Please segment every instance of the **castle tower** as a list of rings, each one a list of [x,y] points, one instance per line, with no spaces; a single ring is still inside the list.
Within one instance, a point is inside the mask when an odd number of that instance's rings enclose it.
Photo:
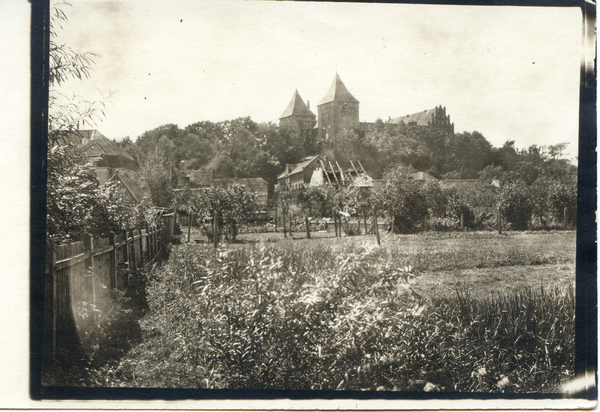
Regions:
[[[359,102],[348,90],[337,73],[336,74],[334,80],[328,91],[318,105],[318,135],[320,140],[331,141],[335,144],[337,136],[344,130],[349,130],[359,127]]]
[[[288,126],[295,127],[299,129],[306,129],[310,130],[313,128],[315,121],[315,114],[310,111],[309,106],[306,105],[300,96],[297,90],[296,90],[293,95],[292,99],[288,106],[279,119],[280,126]]]

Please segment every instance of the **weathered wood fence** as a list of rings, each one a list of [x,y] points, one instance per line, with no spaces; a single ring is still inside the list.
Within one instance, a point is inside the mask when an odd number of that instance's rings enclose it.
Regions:
[[[73,344],[73,339],[78,338],[80,343],[87,338],[93,336],[101,323],[112,310],[119,295],[124,295],[129,285],[129,274],[153,259],[168,240],[163,231],[154,227],[140,230],[124,231],[120,234],[110,233],[108,238],[94,239],[87,234],[82,241],[62,245],[48,244],[45,277],[45,348],[55,358],[58,350]]]

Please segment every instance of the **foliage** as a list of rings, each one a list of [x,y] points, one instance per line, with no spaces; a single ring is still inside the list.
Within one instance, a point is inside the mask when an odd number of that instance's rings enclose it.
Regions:
[[[255,208],[256,194],[247,189],[245,185],[235,184],[222,187],[215,186],[198,189],[191,194],[188,203],[190,207],[197,215],[201,220],[208,220],[216,218],[223,221],[227,229],[226,235],[229,240],[236,240],[238,224],[242,223]]]
[[[429,207],[428,200],[425,194],[422,190],[422,185],[409,179],[409,175],[413,170],[403,167],[398,167],[386,173],[384,177],[384,186],[376,193],[379,203],[379,207],[395,219],[397,224],[402,218],[402,224],[410,230],[411,230],[427,216]]]
[[[511,185],[504,186],[500,196],[500,204],[502,217],[505,221],[508,229],[517,230],[526,230],[531,218],[533,207],[527,188],[519,184],[511,184]]]
[[[572,288],[565,293],[527,290],[519,293],[478,299],[471,296],[466,286],[458,287],[455,294],[429,299],[419,294],[417,272],[406,264],[405,257],[378,248],[336,249],[330,247],[280,248],[222,250],[177,248],[167,265],[154,271],[147,291],[150,315],[141,323],[145,342],[133,349],[114,372],[116,386],[272,389],[426,390],[498,392],[546,392],[573,373],[574,335],[574,294]]]
[[[465,228],[470,228],[474,227],[475,216],[472,209],[458,194],[454,193],[448,193],[445,217],[453,221],[456,227],[460,227],[461,222],[461,218]]]
[[[52,6],[50,26],[49,77],[50,94],[48,112],[47,202],[46,228],[47,238],[56,241],[79,240],[84,232],[96,236],[106,236],[109,231],[113,231],[154,224],[154,217],[151,211],[140,206],[125,206],[121,201],[114,186],[101,187],[95,174],[75,148],[71,138],[77,134],[80,125],[89,125],[93,126],[96,118],[103,115],[103,102],[86,102],[75,97],[68,98],[60,94],[58,90],[61,84],[71,79],[83,80],[88,78],[95,54],[91,53],[82,53],[56,41],[57,30],[67,23],[67,17],[63,9],[68,3],[57,3]]]

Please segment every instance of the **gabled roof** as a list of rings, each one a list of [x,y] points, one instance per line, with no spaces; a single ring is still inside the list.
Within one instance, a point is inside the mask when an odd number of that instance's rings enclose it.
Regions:
[[[65,136],[66,143],[75,145],[79,151],[88,156],[93,157],[105,157],[108,162],[108,166],[116,168],[126,168],[137,171],[138,167],[136,160],[123,148],[106,137],[97,130],[76,130]]]
[[[390,123],[394,123],[397,124],[402,123],[409,124],[410,122],[414,122],[418,125],[423,126],[428,126],[434,120],[435,109],[424,110],[424,111],[396,118],[390,120]]]
[[[141,189],[132,179],[127,176],[123,174],[115,173],[107,182],[106,184],[113,181],[120,181],[124,189],[128,192],[132,199],[134,199],[137,204],[151,205],[151,200],[145,194]]]
[[[285,171],[278,175],[278,179],[284,177],[293,175],[301,172],[308,166],[313,162],[318,159],[324,160],[318,155],[310,156],[303,159],[303,161],[297,164],[286,164]]]
[[[75,146],[79,146],[89,142],[96,138],[101,137],[105,137],[102,133],[97,130],[93,129],[91,130],[75,130],[67,132],[61,134],[60,138],[64,144],[70,144]]]
[[[296,90],[293,95],[292,99],[288,106],[279,119],[291,116],[305,116],[316,117],[316,115],[310,111],[300,96],[297,90]]]
[[[325,95],[321,101],[318,106],[331,102],[336,101],[341,102],[356,103],[360,103],[348,90],[342,81],[340,77],[336,71],[336,73],[334,80],[328,91]]]

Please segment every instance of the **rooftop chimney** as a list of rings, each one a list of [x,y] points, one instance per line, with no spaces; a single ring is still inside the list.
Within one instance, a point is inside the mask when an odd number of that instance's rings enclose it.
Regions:
[[[307,107],[309,111],[310,109],[310,102],[311,101],[307,100]]]

